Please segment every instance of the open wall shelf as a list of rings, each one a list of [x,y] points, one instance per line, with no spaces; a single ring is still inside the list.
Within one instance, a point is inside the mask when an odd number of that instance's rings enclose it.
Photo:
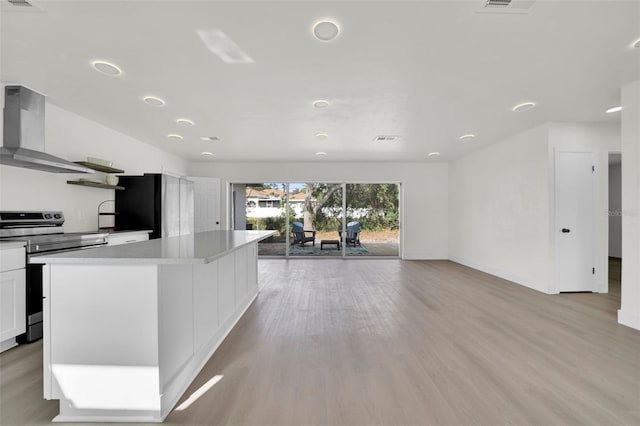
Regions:
[[[124,170],[119,169],[102,165],[88,162],[84,161],[77,161],[79,162],[75,162],[75,163],[89,168],[98,171],[106,173],[124,173]]]
[[[85,181],[67,181],[67,184],[70,184],[90,187],[106,189],[120,190],[124,190],[125,188],[126,187],[110,185],[102,183],[93,182]]]

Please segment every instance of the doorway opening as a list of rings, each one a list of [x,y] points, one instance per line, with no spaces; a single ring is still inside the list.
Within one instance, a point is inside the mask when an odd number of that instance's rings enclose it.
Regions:
[[[275,230],[276,235],[258,244],[259,256],[281,257],[400,257],[400,183],[283,182],[279,183],[231,183],[232,200],[231,207],[232,228],[238,230]]]
[[[613,296],[620,298],[621,290],[622,243],[622,234],[621,169],[622,157],[621,153],[609,153],[608,188],[609,235],[608,256],[608,277],[609,293]]]

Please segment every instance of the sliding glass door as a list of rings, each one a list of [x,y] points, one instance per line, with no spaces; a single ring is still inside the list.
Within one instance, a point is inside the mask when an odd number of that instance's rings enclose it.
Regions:
[[[258,243],[258,255],[263,256],[286,256],[287,229],[286,208],[286,183],[259,183],[257,184],[232,184],[233,228],[237,230],[274,230],[278,232],[273,236]]]
[[[275,230],[277,234],[259,244],[259,256],[298,257],[344,257],[367,256],[399,257],[400,253],[400,183],[340,183],[294,182],[283,183],[232,184],[232,213],[234,229]]]
[[[342,246],[339,232],[342,228],[343,212],[343,184],[327,183],[290,183],[288,198],[290,208],[293,214],[290,219],[290,233],[289,256],[314,256],[319,257],[342,256]]]
[[[399,200],[400,184],[390,183],[381,184],[346,184],[346,215],[345,256],[399,256],[400,229]]]

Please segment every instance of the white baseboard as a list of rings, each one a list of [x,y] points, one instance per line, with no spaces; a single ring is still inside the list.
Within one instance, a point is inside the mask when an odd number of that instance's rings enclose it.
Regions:
[[[635,312],[624,311],[620,309],[618,312],[618,323],[640,331],[640,314]]]
[[[428,253],[429,254],[422,253],[410,252],[406,252],[402,254],[402,260],[448,260],[448,255],[440,255]]]
[[[0,352],[3,352],[7,350],[16,346],[17,346],[17,343],[15,337],[6,340],[2,342],[0,342]]]
[[[547,288],[542,285],[533,282],[528,278],[497,268],[490,266],[484,265],[475,261],[455,256],[450,256],[449,260],[480,271],[484,272],[529,288],[546,294],[555,294]]]

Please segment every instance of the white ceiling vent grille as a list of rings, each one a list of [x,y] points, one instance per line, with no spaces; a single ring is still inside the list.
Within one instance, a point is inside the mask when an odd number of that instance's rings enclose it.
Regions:
[[[399,138],[399,136],[393,135],[377,135],[379,136],[375,136],[374,141],[379,142],[394,142],[398,140]]]
[[[10,11],[19,12],[43,12],[43,9],[38,5],[37,1],[29,0],[1,0],[1,10],[4,12],[12,12]]]
[[[478,11],[480,13],[528,13],[529,9],[533,6],[536,0],[482,0],[482,4]]]
[[[32,7],[32,5],[28,2],[25,0],[7,0],[11,5],[19,7]]]
[[[485,6],[486,8],[501,7],[508,7],[510,4],[512,0],[486,0]]]

